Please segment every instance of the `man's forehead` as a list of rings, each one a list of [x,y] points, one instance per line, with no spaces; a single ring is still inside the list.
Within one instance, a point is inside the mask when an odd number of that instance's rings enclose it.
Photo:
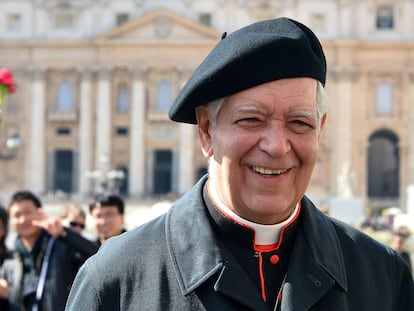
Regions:
[[[36,209],[38,208],[35,203],[32,200],[27,199],[23,200],[17,201],[12,204],[11,204],[10,208],[31,208]]]
[[[93,210],[93,211],[102,210],[117,209],[119,208],[115,205],[102,205],[99,203],[98,202]]]

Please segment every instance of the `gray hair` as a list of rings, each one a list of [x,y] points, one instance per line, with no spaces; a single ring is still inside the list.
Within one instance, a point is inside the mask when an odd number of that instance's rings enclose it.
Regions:
[[[317,107],[318,129],[318,133],[320,130],[321,120],[323,116],[328,110],[328,99],[324,88],[321,82],[317,80],[317,90],[316,97]],[[206,105],[210,116],[211,117],[212,127],[215,127],[217,123],[218,114],[223,105],[228,97],[223,97],[211,102]]]

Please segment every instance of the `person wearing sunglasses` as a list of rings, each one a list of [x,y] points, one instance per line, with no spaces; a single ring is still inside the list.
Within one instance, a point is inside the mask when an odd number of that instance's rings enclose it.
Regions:
[[[79,205],[75,204],[66,204],[62,209],[60,215],[60,217],[64,226],[68,227],[77,232],[82,235],[86,227],[86,214],[84,210]]]

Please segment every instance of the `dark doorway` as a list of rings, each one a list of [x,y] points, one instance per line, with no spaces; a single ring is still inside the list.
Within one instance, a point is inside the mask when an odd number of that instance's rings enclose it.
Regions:
[[[398,139],[396,135],[389,131],[385,130],[380,130],[371,135],[369,142],[368,163],[368,196],[371,198],[395,198],[399,196],[399,160]]]
[[[66,193],[70,193],[73,192],[73,151],[69,150],[57,150],[54,154],[54,163],[55,165],[54,172],[53,191],[62,191]]]
[[[171,177],[172,179],[172,152],[169,150],[155,150],[154,153],[154,185],[153,183],[154,194],[165,194],[171,192],[172,188]]]

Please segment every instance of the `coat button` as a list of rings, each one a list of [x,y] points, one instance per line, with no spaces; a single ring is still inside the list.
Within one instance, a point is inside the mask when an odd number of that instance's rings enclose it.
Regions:
[[[270,257],[270,261],[273,265],[274,264],[280,263],[279,262],[280,259],[278,255],[273,255]]]

